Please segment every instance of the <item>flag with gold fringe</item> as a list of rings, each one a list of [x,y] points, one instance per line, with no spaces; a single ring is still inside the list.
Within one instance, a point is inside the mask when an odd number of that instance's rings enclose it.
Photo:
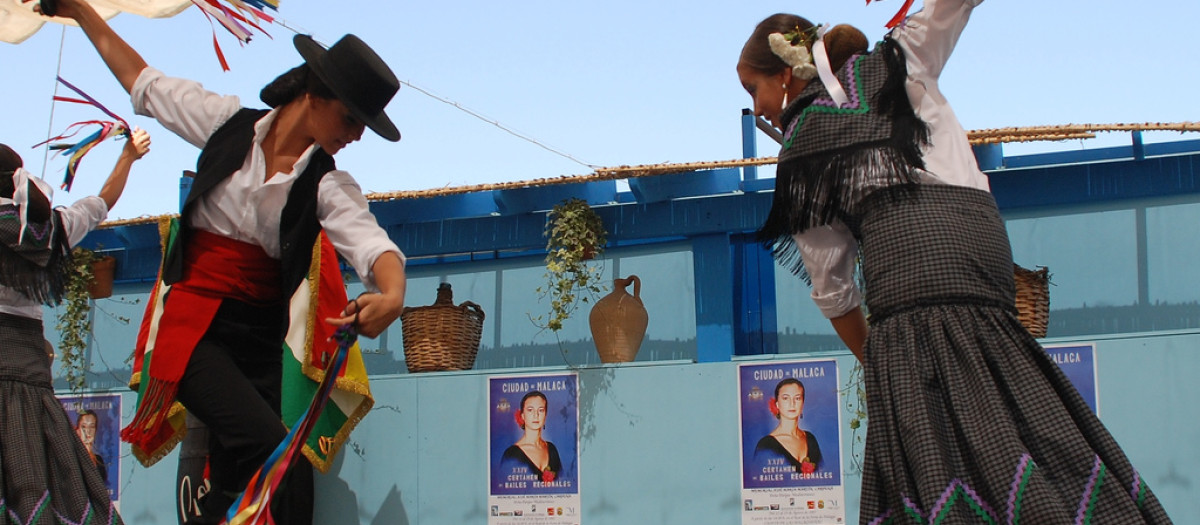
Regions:
[[[308,277],[301,282],[290,301],[290,322],[284,344],[282,413],[284,422],[290,427],[301,418],[326,375],[326,366],[339,346],[334,334],[339,327],[326,323],[324,319],[340,317],[348,301],[336,250],[323,231],[314,245]],[[359,345],[355,342],[350,346],[344,369],[336,378],[329,403],[307,439],[302,452],[321,473],[328,472],[333,457],[345,442],[352,430],[373,406],[374,400],[370,392],[367,373]]]
[[[334,337],[337,327],[328,324],[323,319],[341,316],[347,297],[335,249],[323,231],[314,244],[309,272],[292,295],[289,304],[289,324],[283,348],[282,412],[285,425],[292,429],[309,408],[338,350],[338,340]],[[373,406],[366,369],[357,341],[348,346],[344,366],[333,374],[328,404],[312,424],[312,430],[303,443],[302,452],[320,472],[327,472],[335,455],[356,425]],[[166,294],[170,287],[162,282],[161,266],[157,284],[151,294],[138,336],[138,346],[130,386],[139,392],[138,405],[146,396],[150,367]],[[169,453],[186,432],[185,410],[179,403],[174,402],[160,416],[163,422],[154,437],[142,445],[130,443],[132,452],[143,465],[150,466]],[[175,240],[179,226],[178,217],[164,217],[159,219],[159,230],[164,254]]]

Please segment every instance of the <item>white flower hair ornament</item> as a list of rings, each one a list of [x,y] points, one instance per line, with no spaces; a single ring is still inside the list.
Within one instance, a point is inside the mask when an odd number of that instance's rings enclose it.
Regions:
[[[797,28],[796,32],[782,33],[771,33],[768,37],[770,50],[793,70],[793,77],[805,80],[811,80],[819,75],[811,54],[805,44],[806,39],[804,34]]]

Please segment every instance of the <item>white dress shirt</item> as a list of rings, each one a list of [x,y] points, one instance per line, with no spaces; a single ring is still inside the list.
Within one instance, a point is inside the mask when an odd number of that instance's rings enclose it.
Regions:
[[[265,157],[261,144],[278,112],[276,108],[256,123],[252,146],[241,167],[195,202],[191,226],[247,243],[258,245],[274,258],[280,258],[279,236],[280,216],[292,185],[307,166],[318,144],[311,145],[286,172],[278,172],[267,181]],[[336,249],[354,267],[365,286],[372,291],[376,289],[371,268],[379,256],[387,252],[395,253],[404,264],[405,256],[376,221],[358,184],[346,170],[332,170],[321,179],[317,195],[317,218]],[[148,67],[140,73],[130,93],[135,113],[152,117],[185,140],[202,148],[212,134],[242,107],[237,96],[224,96],[213,93],[194,81],[166,76],[159,71]]]

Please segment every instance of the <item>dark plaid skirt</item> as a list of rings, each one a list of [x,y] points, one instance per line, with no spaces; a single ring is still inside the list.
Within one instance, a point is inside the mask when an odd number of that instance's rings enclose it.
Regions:
[[[51,387],[49,360],[44,347],[42,322],[0,313],[0,525],[48,525],[66,523],[110,524],[123,522],[112,506],[107,489],[98,471],[74,431],[71,423]]]
[[[871,321],[864,366],[869,421],[866,445],[860,524],[954,523],[1105,524],[1170,523],[1164,510],[1103,425],[1053,361],[1015,316],[1012,258],[1004,225],[990,193],[961,187],[925,185],[917,188],[881,190],[863,200],[863,217],[847,221],[861,240],[864,279]]]

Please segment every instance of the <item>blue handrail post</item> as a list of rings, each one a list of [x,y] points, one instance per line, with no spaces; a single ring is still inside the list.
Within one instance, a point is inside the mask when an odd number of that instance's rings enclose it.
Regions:
[[[757,158],[756,135],[757,132],[755,118],[750,109],[742,109],[742,119],[741,117],[742,129],[743,159]],[[743,166],[743,181],[754,180],[758,179],[757,170],[757,166]]]

